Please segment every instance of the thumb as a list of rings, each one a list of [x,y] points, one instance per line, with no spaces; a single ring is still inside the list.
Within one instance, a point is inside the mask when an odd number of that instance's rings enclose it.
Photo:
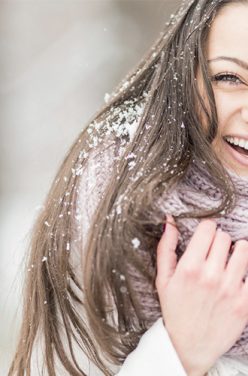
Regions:
[[[165,287],[174,273],[177,264],[177,260],[176,249],[178,241],[179,233],[176,227],[176,223],[171,215],[167,215],[165,230],[158,244],[157,251],[157,269],[156,286],[158,290]]]

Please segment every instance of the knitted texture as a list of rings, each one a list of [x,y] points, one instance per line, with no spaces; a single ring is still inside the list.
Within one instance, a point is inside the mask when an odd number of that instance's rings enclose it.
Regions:
[[[221,194],[213,185],[211,181],[211,177],[203,166],[195,162],[190,168],[184,179],[180,183],[173,191],[165,195],[159,202],[159,207],[166,213],[176,216],[193,209],[199,210],[204,209],[208,209],[216,207],[220,204],[221,198]],[[248,240],[248,178],[242,178],[227,169],[228,173],[234,183],[236,194],[236,200],[235,205],[232,211],[228,213],[223,212],[221,218],[216,218],[217,226],[230,235],[233,242],[242,239]],[[186,248],[200,220],[192,218],[185,218],[181,219],[177,219],[177,226],[179,230],[179,245],[177,250],[179,258]],[[248,327],[247,325],[240,338],[230,350],[225,354],[237,357],[244,357],[248,359]]]
[[[204,166],[194,163],[189,169],[186,175],[177,187],[170,192],[165,194],[157,203],[159,210],[165,213],[169,213],[175,217],[182,213],[193,209],[200,210],[218,206],[220,202],[221,196],[220,192],[213,186],[211,179]],[[111,172],[111,166],[114,162],[115,157],[114,152],[115,146],[112,147],[108,147],[104,153],[99,154],[93,153],[84,169],[82,176],[82,182],[80,190],[80,201],[78,205],[82,214],[82,218],[81,229],[85,243],[93,214],[101,199],[108,180],[107,178]],[[236,190],[236,203],[234,209],[228,213],[223,213],[221,217],[216,219],[217,224],[223,231],[228,232],[234,242],[240,239],[244,239],[248,240],[248,179],[239,177],[231,171],[227,171],[234,183]],[[161,314],[161,310],[158,302],[154,297],[153,287],[147,284],[146,280],[130,266],[130,276],[136,292],[140,299],[144,308],[146,318],[150,326]],[[185,219],[177,219],[177,224],[180,234],[177,252],[179,257],[181,256],[200,221],[194,218]],[[230,355],[233,357],[248,359],[248,325],[235,345],[224,355]],[[150,262],[147,258],[148,254],[144,251],[144,262]]]

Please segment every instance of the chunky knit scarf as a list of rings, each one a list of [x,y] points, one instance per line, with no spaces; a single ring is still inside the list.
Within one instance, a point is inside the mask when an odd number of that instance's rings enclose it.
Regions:
[[[169,213],[176,216],[191,209],[209,209],[218,206],[221,198],[220,193],[216,189],[211,182],[211,177],[204,168],[204,165],[195,162],[190,168],[182,182],[172,192],[168,193],[166,197],[160,200],[159,205],[165,213]],[[236,203],[234,209],[228,213],[223,212],[222,216],[216,219],[217,225],[224,231],[229,233],[234,242],[240,239],[244,239],[248,240],[248,178],[242,178],[228,170],[229,175],[234,183],[236,191]],[[199,222],[197,219],[187,219],[177,219],[177,224],[180,234],[178,251],[180,255],[186,247]],[[248,324],[239,340],[235,344],[226,354],[229,355],[248,359]]]
[[[178,186],[158,201],[158,209],[171,214],[175,217],[181,213],[193,209],[200,210],[218,206],[221,198],[221,194],[216,189],[213,185],[212,180],[203,165],[196,163],[191,166],[184,178]],[[107,181],[106,176],[108,175],[113,159],[113,155],[114,151],[110,148],[107,153],[88,160],[88,165],[82,176],[83,183],[80,192],[80,202],[78,202],[78,213],[84,212],[81,232],[84,234],[83,239],[87,237],[89,226],[95,209],[102,196],[103,191]],[[216,220],[222,230],[228,232],[231,236],[233,241],[244,239],[248,240],[248,178],[241,178],[232,172],[228,171],[229,174],[234,183],[236,190],[236,203],[233,211],[223,215]],[[144,311],[143,315],[148,327],[161,315],[161,311],[159,303],[154,295],[154,289],[152,284],[148,284],[144,276],[137,272],[133,265],[129,265],[129,275],[132,279],[133,287],[139,300],[140,304]],[[180,233],[178,251],[179,257],[185,249],[200,220],[192,219],[177,219],[177,224]],[[227,354],[237,357],[244,357],[248,360],[248,325],[240,338]],[[142,254],[142,260],[147,266],[151,265],[151,260],[146,251],[139,250]],[[76,272],[80,275],[80,269]]]

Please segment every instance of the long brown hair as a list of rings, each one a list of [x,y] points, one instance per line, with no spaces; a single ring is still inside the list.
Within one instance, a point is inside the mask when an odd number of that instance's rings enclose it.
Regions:
[[[218,125],[217,114],[206,57],[205,46],[211,24],[220,8],[233,1],[194,0],[184,1],[176,14],[172,16],[157,40],[136,68],[121,83],[112,95],[109,101],[93,118],[70,149],[54,181],[44,206],[33,228],[25,287],[23,318],[17,350],[8,375],[30,375],[35,343],[40,338],[43,351],[43,367],[50,376],[56,375],[56,361],[64,371],[73,376],[85,375],[77,359],[75,346],[106,375],[112,375],[109,363],[119,365],[136,346],[139,339],[152,322],[146,315],[142,302],[134,286],[130,271],[132,267],[139,279],[150,286],[150,291],[143,291],[143,295],[150,294],[160,310],[154,284],[156,272],[155,263],[156,246],[161,235],[161,226],[165,217],[155,204],[167,188],[175,187],[183,177],[194,157],[204,162],[206,169],[210,172],[213,182],[222,193],[223,200],[218,208],[203,212],[184,213],[180,216],[200,218],[219,215],[222,210],[230,209],[234,203],[233,187],[211,144],[217,133]],[[80,226],[78,218],[86,216],[86,205],[92,193],[84,198],[85,205],[80,206],[82,192],[88,181],[85,176],[90,163],[102,163],[108,150],[112,150],[112,163],[110,168],[100,164],[100,173],[106,174],[108,180],[102,185],[94,188],[100,190],[100,199],[91,217],[87,237],[82,238],[83,230]],[[199,67],[202,74],[206,99],[202,99],[196,80],[196,71]],[[76,257],[81,258],[82,272],[77,273],[74,263]],[[134,252],[133,239],[137,242],[142,251]],[[202,125],[203,116],[207,123],[207,131]],[[137,130],[131,135],[131,131],[135,125]]]

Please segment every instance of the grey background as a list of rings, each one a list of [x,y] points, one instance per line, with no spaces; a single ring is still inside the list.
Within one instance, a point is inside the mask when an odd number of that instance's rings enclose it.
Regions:
[[[30,229],[39,207],[43,201],[59,165],[68,148],[89,119],[103,103],[105,93],[110,93],[114,87],[139,60],[157,37],[164,23],[178,6],[179,1],[145,1],[141,0],[75,1],[71,0],[49,1],[44,0],[22,1],[0,1],[0,76],[1,80],[0,91],[0,167],[0,242],[1,246],[0,259],[0,375],[5,376],[15,347],[21,311],[21,287],[23,275],[22,261],[25,251]]]

